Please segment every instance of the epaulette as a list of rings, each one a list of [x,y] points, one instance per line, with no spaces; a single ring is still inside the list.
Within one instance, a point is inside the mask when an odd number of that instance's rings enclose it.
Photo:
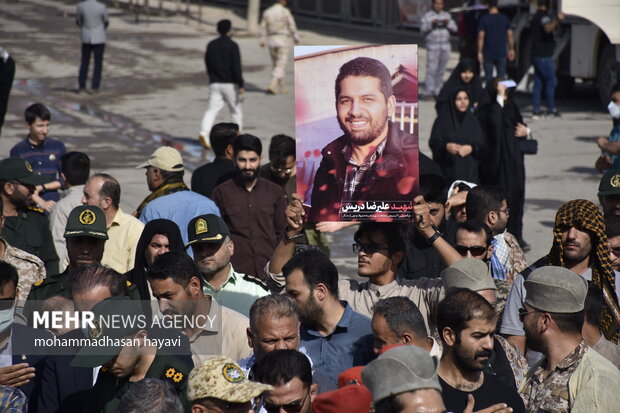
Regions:
[[[45,279],[39,280],[32,284],[31,291],[35,289],[40,288],[44,286],[56,283],[60,281],[61,280],[57,278],[53,278],[47,277]]]
[[[43,215],[45,215],[45,211],[42,209],[37,207],[31,206],[27,206],[27,209],[30,211],[39,213]]]
[[[247,281],[258,285],[263,288],[267,291],[269,291],[269,289],[266,283],[261,279],[255,276],[247,274],[243,274],[243,279]]]
[[[166,381],[173,385],[174,388],[178,390],[182,389],[183,384],[187,379],[186,374],[174,367],[170,365],[166,365],[163,369],[160,378],[162,381]]]

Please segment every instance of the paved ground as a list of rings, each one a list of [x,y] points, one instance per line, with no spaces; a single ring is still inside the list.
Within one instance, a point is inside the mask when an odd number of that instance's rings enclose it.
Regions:
[[[86,151],[92,158],[93,170],[109,172],[120,180],[123,189],[121,205],[125,210],[132,211],[148,192],[142,170],[133,169],[163,142],[170,143],[183,151],[189,173],[212,155],[204,152],[194,141],[206,103],[207,90],[203,59],[205,44],[215,36],[214,24],[221,18],[230,18],[236,28],[245,28],[244,11],[204,6],[203,23],[172,13],[173,3],[165,3],[168,12],[136,23],[134,15],[125,8],[116,9],[109,6],[110,23],[104,61],[102,92],[96,95],[75,94],[80,51],[78,28],[74,24],[75,1],[29,0],[3,0],[0,10],[0,45],[8,50],[17,62],[16,80],[0,142],[0,155],[7,156],[10,148],[24,136],[23,109],[37,100],[52,108],[52,136],[64,141],[68,149]],[[602,109],[594,89],[578,84],[572,99],[558,101],[562,119],[533,120],[526,118],[539,142],[539,155],[526,157],[527,178],[525,238],[534,246],[527,259],[532,261],[547,252],[550,246],[553,218],[556,210],[566,200],[580,197],[596,201],[596,189],[600,175],[592,168],[599,151],[593,142],[596,136],[608,134],[610,127],[609,117]],[[262,91],[269,81],[270,63],[267,52],[259,47],[258,40],[240,30],[235,38],[241,47],[244,73],[248,91],[244,105],[245,131],[261,137],[266,149],[270,135],[278,133],[294,134],[294,107],[292,94],[269,96]],[[374,43],[399,43],[420,41],[418,34],[380,35],[300,20],[302,45],[348,45]],[[345,274],[352,274],[354,263],[350,250],[351,230],[334,236],[334,258]],[[434,117],[432,102],[422,102],[420,109],[420,137],[422,150],[429,154],[427,142]],[[530,114],[529,95],[518,95],[525,116]],[[425,51],[420,49],[420,79],[424,79]],[[286,80],[292,90],[292,64]],[[453,54],[448,67],[455,67],[458,56]],[[224,110],[221,115],[224,121],[227,115]]]

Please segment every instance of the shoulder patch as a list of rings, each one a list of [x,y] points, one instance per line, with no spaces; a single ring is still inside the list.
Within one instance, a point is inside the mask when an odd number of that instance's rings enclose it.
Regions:
[[[41,285],[42,283],[43,285],[44,279],[42,279],[37,281],[32,285],[35,287],[37,287]]]
[[[267,284],[261,279],[255,276],[247,274],[243,274],[243,279],[247,281],[258,285],[267,291],[269,290]]]

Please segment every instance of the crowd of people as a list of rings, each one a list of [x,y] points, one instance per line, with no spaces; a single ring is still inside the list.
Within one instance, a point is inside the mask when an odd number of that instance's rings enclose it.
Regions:
[[[31,104],[24,113],[29,133],[0,164],[0,409],[18,412],[314,412],[390,413],[405,412],[615,412],[620,402],[619,292],[620,286],[620,172],[611,154],[598,188],[599,205],[581,198],[567,201],[557,210],[549,253],[532,263],[525,259],[522,223],[525,188],[525,171],[520,144],[530,133],[513,98],[511,84],[494,77],[483,87],[475,60],[465,58],[442,87],[435,87],[437,116],[429,141],[433,160],[420,153],[419,192],[412,200],[412,222],[314,222],[295,187],[295,139],[282,134],[271,137],[267,164],[260,166],[263,147],[260,138],[243,132],[242,122],[213,124],[215,113],[202,124],[201,141],[213,150],[216,159],[194,170],[189,187],[185,182],[186,166],[179,150],[162,145],[136,168],[144,171],[150,194],[130,213],[120,209],[121,185],[110,173],[91,174],[91,160],[86,152],[67,151],[63,143],[48,137],[51,113],[42,103]],[[336,101],[346,92],[349,104],[337,103],[342,130],[341,149],[332,155],[341,164],[351,193],[364,192],[366,174],[384,161],[391,139],[409,137],[387,118],[393,95],[381,89],[381,76],[364,71],[375,59],[358,58],[344,64],[357,67],[355,72],[342,71],[336,81]],[[356,225],[350,251],[357,260],[357,274],[339,274],[322,233]],[[275,28],[269,43],[274,64],[270,93],[284,93],[281,72],[289,47],[280,45]],[[354,163],[353,143],[361,137],[380,142],[359,164]],[[220,38],[210,52],[233,51],[230,22],[219,23]],[[368,123],[352,112],[366,110],[351,86],[361,84],[375,109]],[[452,30],[438,0],[425,29]],[[213,88],[219,100],[238,99],[244,83],[239,76],[233,85]],[[481,43],[498,27],[504,27],[491,0]],[[264,17],[288,25],[290,13],[280,0]],[[484,67],[495,64],[501,77],[503,56],[486,56],[483,50]],[[597,141],[608,154],[620,153],[613,139]],[[620,118],[616,87],[609,107],[613,118]],[[507,28],[506,58],[515,58]],[[438,47],[433,65],[441,66],[443,49]],[[336,202],[348,196],[336,192]]]

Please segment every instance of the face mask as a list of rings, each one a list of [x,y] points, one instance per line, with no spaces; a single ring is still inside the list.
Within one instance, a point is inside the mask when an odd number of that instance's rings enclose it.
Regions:
[[[607,108],[612,118],[620,118],[620,106],[615,103],[614,101],[610,101],[610,102]]]
[[[10,308],[5,310],[0,310],[0,332],[3,332],[7,330],[12,324],[14,320],[14,315],[15,305]]]

